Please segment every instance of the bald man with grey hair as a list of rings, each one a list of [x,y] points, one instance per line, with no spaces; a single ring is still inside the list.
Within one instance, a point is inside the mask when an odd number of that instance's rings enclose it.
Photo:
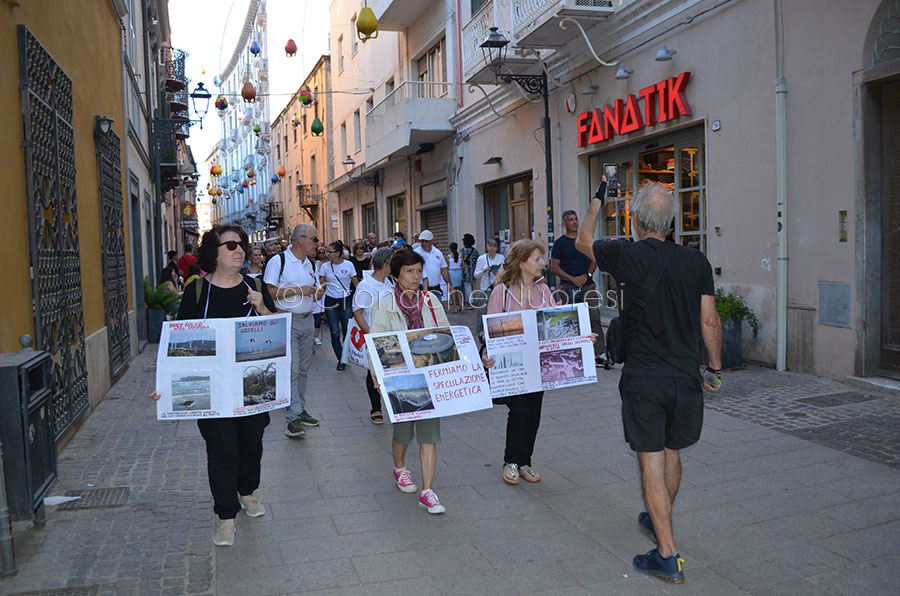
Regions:
[[[291,404],[284,410],[287,423],[286,436],[296,439],[303,439],[307,435],[302,426],[316,427],[320,422],[306,411],[306,388],[313,350],[315,331],[312,313],[314,302],[320,299],[324,291],[317,279],[314,262],[308,257],[315,254],[318,241],[317,230],[312,224],[302,223],[294,227],[291,236],[292,242],[285,251],[273,256],[267,263],[263,277],[279,311],[291,313]]]
[[[634,570],[675,584],[684,582],[683,561],[675,547],[670,515],[680,484],[682,470],[679,451],[699,441],[703,419],[703,391],[717,391],[721,385],[721,323],[715,307],[711,265],[701,251],[665,241],[677,214],[677,203],[667,188],[656,183],[644,185],[630,203],[633,241],[593,239],[592,234],[606,197],[605,176],[584,219],[575,246],[615,278],[622,292],[621,333],[624,363],[619,385],[625,439],[638,456],[647,511],[638,513],[638,526],[657,542],[657,548],[633,558]],[[708,364],[701,373],[700,339],[701,335],[709,354]]]

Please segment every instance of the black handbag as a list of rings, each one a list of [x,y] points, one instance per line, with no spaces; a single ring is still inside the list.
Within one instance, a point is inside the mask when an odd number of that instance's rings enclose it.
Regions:
[[[628,331],[627,338],[623,325],[624,314],[623,309],[623,298],[624,284],[620,284],[617,290],[618,298],[617,304],[619,315],[610,321],[606,335],[606,354],[608,359],[617,364],[624,363],[627,357],[627,351],[631,344],[631,340],[641,321],[646,304],[658,285],[670,261],[672,249],[665,246],[669,243],[664,242],[663,255],[654,268],[647,280],[646,291],[641,294],[634,295],[633,303],[635,308],[630,312],[633,322]]]

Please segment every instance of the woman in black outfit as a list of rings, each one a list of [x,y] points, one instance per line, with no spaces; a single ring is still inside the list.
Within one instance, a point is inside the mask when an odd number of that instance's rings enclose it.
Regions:
[[[251,518],[265,515],[265,509],[253,495],[260,482],[263,432],[269,422],[268,412],[248,416],[231,418],[198,419],[197,423],[206,445],[209,482],[214,501],[214,510],[220,520],[214,539],[216,546],[228,546],[234,543],[235,528],[234,522],[238,512],[243,508]],[[214,226],[203,235],[199,249],[199,264],[208,274],[194,282],[202,285],[199,296],[193,288],[182,298],[177,320],[254,316],[274,314],[276,308],[264,283],[258,285],[253,278],[240,274],[249,242],[246,234],[238,225]],[[158,401],[160,396],[154,392],[150,397]]]

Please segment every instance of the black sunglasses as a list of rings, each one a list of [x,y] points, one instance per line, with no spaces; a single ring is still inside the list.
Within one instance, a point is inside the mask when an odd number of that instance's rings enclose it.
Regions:
[[[240,247],[246,252],[244,245],[240,242],[231,240],[229,241],[222,242],[218,244],[219,247],[226,246],[229,251],[233,251]]]

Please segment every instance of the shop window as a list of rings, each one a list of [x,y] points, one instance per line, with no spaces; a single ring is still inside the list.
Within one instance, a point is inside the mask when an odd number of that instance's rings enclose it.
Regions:
[[[352,240],[354,232],[353,219],[353,208],[343,211],[343,241],[348,246],[352,245]]]
[[[677,143],[643,152],[626,148],[607,155],[600,154],[590,157],[590,184],[593,189],[599,184],[601,173],[607,176],[607,197],[598,226],[599,237],[603,239],[619,239],[632,240],[632,221],[630,209],[630,200],[643,183],[658,183],[666,187],[676,198],[678,209],[670,239],[683,245],[707,252],[707,223],[706,210],[707,202],[703,144],[699,142]],[[600,285],[605,295],[616,290],[615,281],[610,275],[600,272]]]
[[[532,176],[530,175],[486,186],[484,190],[485,237],[499,237],[501,242],[501,248],[518,239],[532,237],[533,226],[534,222]]]
[[[387,201],[389,213],[389,218],[390,234],[397,232],[402,232],[409,241],[409,236],[407,224],[406,206],[404,194],[400,194],[389,197]]]
[[[376,232],[375,227],[375,207],[373,202],[362,206],[363,211],[362,214],[362,230],[360,236],[364,237],[371,232]]]

